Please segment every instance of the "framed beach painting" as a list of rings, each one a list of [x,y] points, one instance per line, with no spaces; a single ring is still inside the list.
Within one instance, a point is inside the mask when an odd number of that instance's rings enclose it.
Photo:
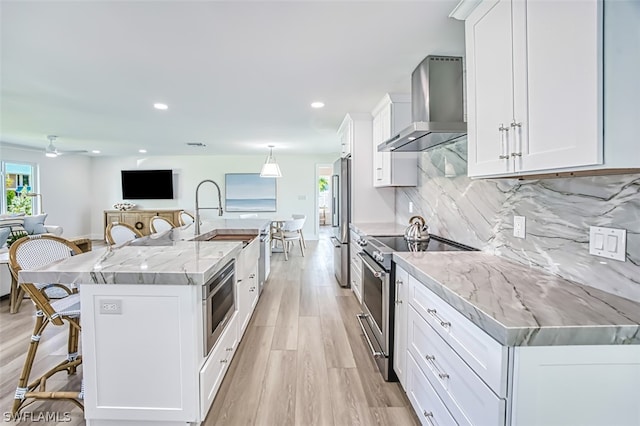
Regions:
[[[225,175],[225,210],[228,212],[276,212],[276,183],[277,179],[269,178],[262,178],[259,173],[229,173]]]

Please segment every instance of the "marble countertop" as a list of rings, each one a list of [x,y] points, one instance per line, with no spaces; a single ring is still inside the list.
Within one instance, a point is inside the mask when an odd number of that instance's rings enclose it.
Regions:
[[[204,241],[217,234],[257,234],[267,229],[272,221],[265,219],[220,219],[202,223],[199,235],[194,235],[193,224],[183,227],[141,238],[119,246],[101,248],[66,259],[36,270],[20,271],[18,279],[22,282],[55,282],[69,284],[150,284],[181,285],[203,285],[221,268],[240,253],[243,243],[236,241]],[[200,242],[195,239],[205,239]]]
[[[395,262],[496,340],[506,346],[591,345],[608,344],[640,344],[640,303],[619,297],[491,254],[480,252],[397,252],[393,254]]]
[[[396,223],[388,222],[367,223],[361,222],[351,223],[349,228],[361,236],[403,236],[408,224],[406,225]]]

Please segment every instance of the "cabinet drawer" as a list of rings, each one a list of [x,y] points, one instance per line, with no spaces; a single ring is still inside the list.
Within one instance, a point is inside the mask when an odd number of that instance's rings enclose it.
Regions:
[[[491,390],[416,311],[413,307],[409,307],[408,318],[408,349],[436,392],[441,398],[458,423],[462,425],[504,425],[505,411],[505,401],[497,397]]]
[[[225,330],[213,349],[200,372],[200,409],[201,419],[204,420],[215,397],[237,347],[238,340],[237,325],[237,315],[234,314],[232,318],[227,325]]]
[[[490,388],[500,397],[505,398],[506,391],[507,348],[496,341],[412,276],[409,276],[409,303],[426,321],[453,349]]]
[[[457,426],[457,424],[431,385],[418,366],[410,353],[407,353],[407,395],[422,425],[427,426]]]

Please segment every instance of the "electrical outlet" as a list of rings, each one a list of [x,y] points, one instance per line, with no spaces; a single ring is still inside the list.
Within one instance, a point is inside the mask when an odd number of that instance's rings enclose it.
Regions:
[[[413,213],[414,207],[413,202],[409,202],[409,213]]]
[[[525,223],[526,220],[524,216],[514,216],[513,233],[514,237],[521,238],[525,238],[526,234]]]
[[[109,314],[122,315],[122,300],[116,299],[104,299],[99,301],[99,308],[100,314]]]

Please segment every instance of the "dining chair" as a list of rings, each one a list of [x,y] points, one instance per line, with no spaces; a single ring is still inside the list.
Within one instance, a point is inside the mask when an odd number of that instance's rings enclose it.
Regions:
[[[14,397],[11,413],[15,415],[25,406],[36,400],[46,399],[57,400],[69,400],[84,410],[82,401],[83,397],[82,387],[78,390],[47,391],[46,386],[48,379],[59,372],[66,371],[68,375],[75,374],[82,361],[82,356],[78,354],[78,343],[81,330],[80,323],[80,296],[77,289],[57,283],[21,283],[20,286],[29,296],[36,309],[34,328]],[[51,235],[31,235],[21,238],[12,244],[9,251],[9,260],[11,268],[16,274],[21,270],[30,270],[82,253],[80,249],[70,241],[60,237]],[[34,379],[30,379],[39,344],[45,328],[50,324],[57,326],[63,326],[68,323],[68,352],[66,358]]]
[[[290,250],[290,246],[294,240],[299,240],[302,256],[304,256],[304,246],[302,242],[301,235],[299,231],[304,224],[304,219],[292,219],[281,222],[280,227],[276,230],[272,236],[273,240],[282,242],[285,260],[288,260],[288,253]]]
[[[194,223],[194,216],[193,216],[189,213],[183,210],[179,214],[179,222],[180,226],[183,226]]]
[[[111,222],[107,227],[105,232],[106,234],[106,240],[109,245],[119,245],[143,236],[142,233],[130,225],[125,223],[115,222]]]
[[[306,215],[302,214],[292,214],[292,218],[295,219],[304,219],[302,227],[300,228],[298,232],[300,233],[301,240],[304,247],[305,249],[306,247],[306,242],[304,238],[302,229],[304,226],[305,221],[306,223]]]
[[[151,233],[155,233],[164,232],[170,230],[175,227],[173,223],[167,219],[163,217],[159,216],[154,216],[149,220],[149,225]]]

